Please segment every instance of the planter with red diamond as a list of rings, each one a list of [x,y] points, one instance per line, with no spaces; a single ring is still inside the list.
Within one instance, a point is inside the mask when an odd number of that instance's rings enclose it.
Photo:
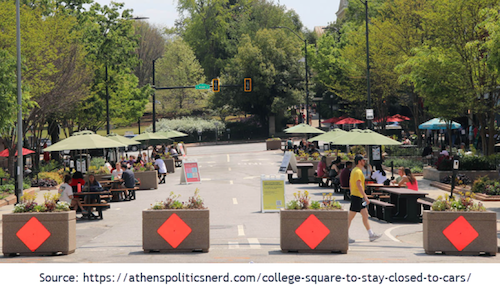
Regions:
[[[322,252],[329,253],[334,252],[347,253],[348,247],[348,212],[343,210],[286,210],[282,209],[280,212],[280,243],[282,252]]]
[[[51,255],[60,254],[65,255],[73,253],[76,248],[76,216],[75,211],[65,211],[67,212],[19,213],[4,214],[2,217],[2,251],[5,256],[12,256],[19,255],[23,256],[36,255]]]
[[[462,212],[440,211],[424,211],[423,216],[423,242],[425,253],[430,254],[441,253],[451,255],[478,255],[483,254],[496,255],[497,251],[497,221],[495,212]]]
[[[210,236],[209,209],[171,209],[167,210],[143,210],[143,251],[148,252],[208,252],[210,245]]]

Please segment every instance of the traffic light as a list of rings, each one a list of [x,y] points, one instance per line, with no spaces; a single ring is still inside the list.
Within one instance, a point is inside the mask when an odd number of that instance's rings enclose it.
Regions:
[[[251,78],[244,78],[244,91],[247,92],[251,92],[252,88],[252,82]]]
[[[212,82],[212,91],[215,92],[219,92],[220,90],[219,79],[213,79]]]

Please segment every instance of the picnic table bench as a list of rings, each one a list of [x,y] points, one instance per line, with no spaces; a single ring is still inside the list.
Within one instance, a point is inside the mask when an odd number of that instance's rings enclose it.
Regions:
[[[392,211],[395,207],[395,205],[381,200],[371,199],[369,204],[368,205],[368,211],[370,216],[378,218],[380,220],[384,220],[388,222],[392,222]]]

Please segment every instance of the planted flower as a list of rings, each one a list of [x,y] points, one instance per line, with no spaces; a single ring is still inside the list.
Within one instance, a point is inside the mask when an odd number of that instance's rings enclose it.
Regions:
[[[452,197],[448,198],[448,199],[442,196],[439,196],[432,206],[432,211],[473,211],[482,212],[487,210],[481,202],[476,203],[473,201],[474,193],[462,193],[458,198]]]
[[[180,201],[179,198],[182,195],[177,195],[173,192],[171,192],[165,201],[160,201],[155,203],[151,205],[151,210],[177,209],[205,209],[203,199],[199,195],[199,189],[196,189],[193,196],[190,197],[186,203]]]
[[[33,192],[24,194],[21,198],[21,203],[17,204],[14,208],[14,213],[42,212],[56,212],[69,211],[70,209],[69,204],[66,202],[58,201],[60,194],[56,193],[55,194],[47,193],[44,194],[44,201],[41,205],[35,202],[37,194]]]
[[[286,209],[291,210],[303,210],[307,209],[320,210],[341,210],[342,208],[341,204],[333,198],[333,193],[325,194],[324,192],[322,201],[311,201],[309,195],[308,190],[303,193],[300,192],[294,193],[294,199],[290,201],[286,204]]]

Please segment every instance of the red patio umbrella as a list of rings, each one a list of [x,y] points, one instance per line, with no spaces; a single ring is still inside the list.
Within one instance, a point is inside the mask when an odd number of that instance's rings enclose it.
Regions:
[[[345,118],[346,118],[346,116],[342,116],[340,117],[333,117],[329,119],[322,121],[322,123],[335,123]]]
[[[399,114],[396,114],[391,117],[393,118],[397,118],[401,120],[399,121],[405,121],[410,120],[410,118]]]
[[[24,155],[26,155],[31,154],[36,152],[25,148],[22,148],[22,154]],[[9,152],[8,149],[6,149],[0,152],[0,157],[7,157],[9,156]],[[15,155],[16,157],[17,155],[17,149]]]
[[[348,117],[346,118],[345,118],[335,123],[335,124],[339,125],[346,124],[357,124],[364,123],[364,121],[359,120],[352,118]]]

